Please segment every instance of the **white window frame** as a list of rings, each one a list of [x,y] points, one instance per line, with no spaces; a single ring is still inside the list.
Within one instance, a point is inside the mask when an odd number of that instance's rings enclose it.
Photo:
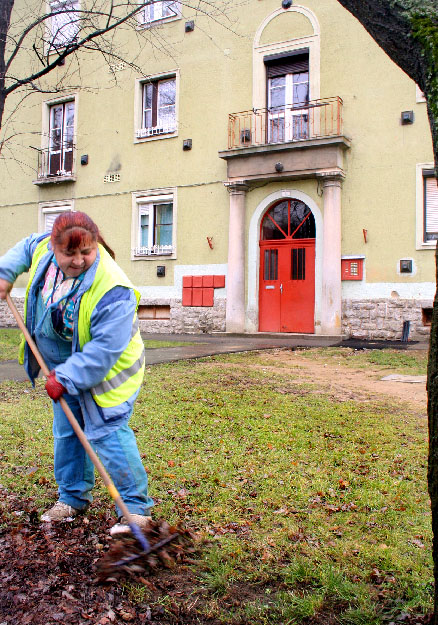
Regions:
[[[51,13],[64,8],[76,11],[68,14],[73,18],[70,26],[71,32],[69,34],[69,27],[64,26],[69,22],[66,20],[62,29],[64,36],[61,35],[59,42],[56,41],[55,23],[53,17],[50,21],[49,28],[48,26],[49,35],[47,44],[48,52],[56,52],[64,47],[72,41],[75,40],[80,28],[79,22],[80,0],[55,0],[48,2],[48,11]],[[67,39],[67,34],[70,35]]]
[[[43,103],[42,112],[42,127],[41,148],[42,152],[46,154],[46,165],[44,173],[40,177],[40,182],[58,180],[61,178],[71,180],[75,180],[76,162],[76,154],[77,150],[76,146],[77,126],[78,100],[77,94],[72,94],[72,95],[47,101]],[[49,156],[50,140],[50,118],[52,109],[54,106],[67,103],[68,102],[74,102],[73,146],[72,165],[72,170],[64,176],[49,176],[49,164],[48,160]]]
[[[48,202],[40,202],[38,210],[38,232],[43,233],[52,231],[47,229],[46,223],[47,217],[51,218],[55,218],[64,212],[70,211],[74,212],[74,199],[69,200],[60,200]]]
[[[141,143],[146,141],[172,138],[178,136],[178,130],[179,122],[178,118],[179,102],[179,87],[180,77],[179,70],[173,70],[168,72],[154,75],[136,80],[134,104],[134,143]],[[175,115],[173,127],[156,126],[148,127],[143,126],[144,121],[143,117],[144,113],[144,97],[145,85],[165,81],[171,79],[175,80]]]
[[[269,137],[269,142],[274,142],[275,134],[279,135],[279,129],[274,130],[273,124],[277,121],[283,120],[283,129],[281,137],[277,142],[288,142],[296,140],[308,138],[309,134],[309,124],[308,119],[309,109],[307,105],[310,99],[309,82],[309,69],[305,72],[288,73],[284,75],[285,82],[284,87],[285,95],[283,107],[274,107],[272,104],[272,98],[275,87],[272,86],[273,78],[268,78],[267,83],[268,98],[267,107],[269,111],[269,126],[268,131]],[[295,84],[306,84],[308,96],[305,102],[294,101]],[[307,73],[308,79],[299,83],[295,81],[296,75]],[[302,133],[297,132],[297,126],[297,122]],[[298,104],[303,104],[302,108],[296,108]]]
[[[424,180],[423,171],[434,169],[434,165],[433,161],[428,163],[421,163],[416,165],[416,250],[427,249],[435,249],[437,241],[436,240],[424,241],[424,220],[425,216],[424,193]]]
[[[166,22],[170,22],[181,18],[181,2],[177,0],[153,0],[145,6],[137,15],[140,28],[149,28]],[[163,15],[163,10],[170,5],[171,7],[171,15]]]
[[[176,259],[176,229],[177,215],[176,188],[166,188],[162,189],[140,191],[132,193],[131,245],[131,260],[135,261],[140,260],[153,260],[159,258]],[[154,245],[153,218],[154,205],[165,204],[172,203],[173,207],[172,216],[172,242],[171,249],[166,249],[168,246],[160,246]],[[147,248],[141,247],[141,216],[147,214],[150,216],[149,231],[150,244]]]

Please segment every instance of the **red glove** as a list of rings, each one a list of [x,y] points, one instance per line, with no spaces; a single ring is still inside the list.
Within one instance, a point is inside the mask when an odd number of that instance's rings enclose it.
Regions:
[[[45,388],[48,394],[54,401],[58,401],[65,391],[66,393],[66,389],[56,378],[55,372],[56,371],[52,370],[46,381]]]

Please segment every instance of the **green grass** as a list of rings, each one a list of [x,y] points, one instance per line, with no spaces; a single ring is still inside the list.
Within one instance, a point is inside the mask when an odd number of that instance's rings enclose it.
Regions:
[[[199,343],[184,341],[170,341],[152,340],[144,339],[143,341],[146,349],[147,348],[153,349],[158,348],[177,347],[184,346],[190,346],[199,344]]]
[[[0,361],[13,360],[18,358],[18,351],[21,338],[21,332],[17,329],[10,328],[12,329],[0,329]]]
[[[18,350],[21,338],[21,334],[20,330],[13,328],[9,329],[0,329],[0,362],[8,360],[17,360],[18,356]],[[171,341],[152,340],[144,339],[144,344],[146,349],[163,348],[196,345],[193,342]]]
[[[230,355],[149,367],[131,424],[135,429],[139,446],[150,477],[150,491],[156,502],[156,515],[173,521],[181,521],[200,532],[205,541],[198,563],[192,566],[199,585],[191,590],[200,598],[195,613],[202,623],[207,616],[232,625],[280,623],[297,625],[311,618],[329,622],[324,616],[336,614],[337,622],[346,625],[379,625],[396,619],[392,616],[404,611],[422,613],[432,609],[432,575],[430,518],[426,482],[427,426],[425,416],[392,401],[335,402],[309,381],[307,385],[294,379],[294,369],[267,369],[263,353]],[[1,483],[19,493],[33,496],[41,508],[51,502],[55,489],[52,468],[49,402],[39,381],[35,391],[27,384],[0,383]],[[405,371],[405,352],[393,351],[391,367]],[[333,358],[332,350],[313,350],[315,359]],[[133,602],[143,596],[141,589],[127,585]],[[96,489],[99,501],[112,505],[102,486]],[[381,363],[366,365],[379,369]]]
[[[324,348],[298,349],[299,354],[313,359],[316,355],[328,362],[333,362],[350,367],[364,369],[372,366],[376,371],[389,370],[398,373],[409,375],[426,375],[427,367],[428,350],[423,350],[369,349],[360,350],[349,348],[330,347]]]

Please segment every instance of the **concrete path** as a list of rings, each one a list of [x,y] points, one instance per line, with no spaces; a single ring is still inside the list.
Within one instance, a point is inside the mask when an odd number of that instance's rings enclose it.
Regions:
[[[178,334],[143,334],[144,340],[150,340],[176,342],[183,342],[187,345],[175,347],[146,348],[146,366],[175,361],[200,358],[217,354],[231,353],[279,348],[338,346],[358,348],[379,349],[386,347],[409,349],[427,348],[427,345],[411,343],[403,344],[399,341],[388,342],[378,341],[373,342],[343,340],[338,336],[329,336],[286,334],[279,335],[275,334],[261,333],[254,335],[233,335],[219,333],[206,335]],[[24,381],[28,379],[23,368],[14,360],[0,362],[0,382],[5,380]]]

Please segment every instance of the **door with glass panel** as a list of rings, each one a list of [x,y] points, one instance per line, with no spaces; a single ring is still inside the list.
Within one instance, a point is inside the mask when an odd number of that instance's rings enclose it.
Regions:
[[[54,105],[50,109],[49,133],[48,168],[48,175],[68,175],[72,173],[73,165],[74,131],[74,113],[75,103],[72,101]]]
[[[285,142],[309,138],[309,113],[308,109],[309,97],[309,77],[308,54],[302,54],[287,60],[281,59],[276,62],[267,63],[267,75],[268,81],[267,88],[268,114],[267,125],[268,143]]]
[[[259,331],[303,333],[314,333],[315,283],[315,223],[313,215],[307,205],[295,199],[288,199],[277,203],[269,209],[262,220],[260,236],[259,315]]]

